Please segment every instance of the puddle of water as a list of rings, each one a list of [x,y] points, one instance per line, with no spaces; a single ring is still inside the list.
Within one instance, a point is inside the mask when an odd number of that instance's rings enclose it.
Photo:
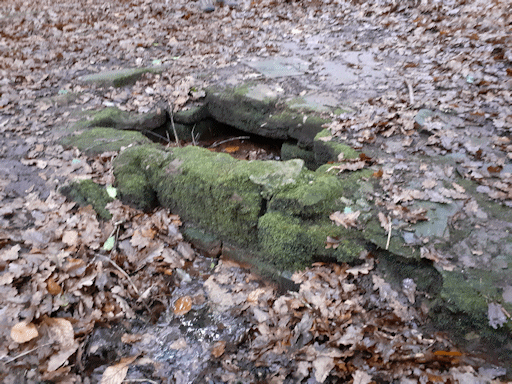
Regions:
[[[162,315],[157,324],[143,326],[137,329],[132,329],[132,332],[143,335],[142,340],[132,345],[131,355],[142,353],[154,362],[158,369],[155,376],[168,377],[168,383],[203,383],[210,379],[219,378],[225,370],[219,361],[212,353],[215,343],[221,341],[226,343],[226,349],[233,348],[242,351],[245,337],[252,325],[237,313],[230,310],[218,313],[211,308],[203,285],[205,280],[212,273],[213,259],[198,256],[193,264],[185,271],[181,273],[181,281],[172,294],[168,311]],[[194,304],[189,312],[181,316],[174,314],[172,302],[183,296],[192,296]],[[243,274],[241,270],[240,279]]]

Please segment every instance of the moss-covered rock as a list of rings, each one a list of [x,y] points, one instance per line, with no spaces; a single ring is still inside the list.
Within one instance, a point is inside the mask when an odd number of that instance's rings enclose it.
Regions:
[[[71,147],[76,147],[88,155],[95,155],[110,151],[119,151],[122,147],[127,147],[131,145],[146,144],[151,142],[149,139],[139,132],[129,131],[121,131],[110,128],[92,128],[77,134],[72,134],[64,137],[59,140],[59,143],[64,146]]]
[[[359,157],[360,153],[349,146],[345,144],[334,141],[329,130],[325,129],[316,134],[314,138],[314,144],[313,144],[315,156],[315,160],[317,164],[325,164],[329,162],[335,162],[340,160],[339,158],[340,154],[343,154],[343,159],[355,159]]]
[[[175,122],[176,123],[190,125],[196,124],[210,117],[209,114],[208,109],[206,104],[202,104],[204,105],[194,106],[188,109],[184,109],[176,112],[173,117]]]
[[[167,119],[167,113],[164,107],[157,107],[154,111],[143,114],[134,113],[121,110],[115,107],[109,107],[92,114],[88,120],[82,124],[87,127],[105,127],[114,128],[120,130],[151,131],[166,125]]]
[[[145,73],[160,73],[166,68],[162,67],[148,67],[144,68],[133,68],[101,72],[101,73],[86,75],[81,77],[80,80],[84,82],[93,83],[102,86],[109,86],[120,87],[133,84],[142,77]]]
[[[278,211],[269,211],[260,218],[258,225],[258,238],[263,257],[270,263],[279,269],[298,270],[306,267],[316,260],[329,260],[343,262],[354,262],[365,248],[365,243],[356,231],[335,226],[327,219],[311,222],[302,220]],[[328,236],[339,240],[336,248],[326,248],[326,241]]]
[[[282,89],[277,86],[256,82],[249,82],[235,87],[213,86],[207,89],[206,103],[209,115],[218,121],[233,126],[242,131],[270,138],[287,140],[292,139],[297,141],[300,146],[312,150],[314,136],[322,130],[322,126],[331,121],[320,114],[319,109],[323,112],[330,110],[325,108],[321,109],[312,101],[306,102],[301,99],[303,103],[298,106],[281,98]]]
[[[70,200],[74,201],[81,206],[91,205],[96,212],[98,216],[104,220],[110,220],[112,216],[110,212],[104,207],[113,200],[108,194],[105,188],[90,180],[75,181],[66,186],[62,187],[59,191]]]
[[[159,145],[153,144],[147,144],[129,148],[122,152],[115,160],[113,164],[117,187],[120,199],[135,207],[146,211],[152,209],[157,203],[157,198],[155,190],[149,178],[150,174],[147,171],[152,168],[161,167],[168,157],[168,153],[160,149]]]
[[[153,206],[156,197],[160,203],[178,213],[184,218],[236,244],[256,250],[260,249],[271,257],[274,264],[284,268],[304,267],[317,256],[348,260],[358,256],[362,246],[357,232],[334,226],[326,217],[331,208],[343,206],[335,201],[344,191],[343,183],[336,176],[312,172],[306,169],[302,160],[297,159],[284,162],[268,161],[258,161],[248,162],[237,160],[226,154],[216,153],[197,147],[188,147],[166,150],[150,145],[126,149],[114,161],[114,172],[119,192],[122,198],[139,207],[146,208]],[[340,247],[335,251],[325,251],[325,239],[330,235],[340,237]],[[294,247],[302,249],[292,260],[292,253],[297,251]],[[311,219],[322,219],[321,224]]]
[[[311,170],[315,170],[318,166],[315,159],[315,155],[313,151],[304,149],[299,147],[295,144],[287,143],[289,142],[284,142],[281,147],[281,159],[284,161],[292,159],[300,159],[304,160],[306,167]]]

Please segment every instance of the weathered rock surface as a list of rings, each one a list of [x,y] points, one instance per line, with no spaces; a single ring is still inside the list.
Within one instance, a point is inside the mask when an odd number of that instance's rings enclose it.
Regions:
[[[439,325],[459,331],[462,337],[473,337],[473,332],[503,346],[503,359],[512,354],[512,346],[506,344],[512,333],[512,322],[508,314],[512,313],[512,213],[508,207],[490,199],[460,165],[462,159],[456,152],[439,155],[408,152],[405,159],[400,142],[388,140],[383,147],[364,147],[364,156],[342,140],[331,136],[323,126],[336,113],[341,113],[343,104],[335,98],[306,92],[302,95],[265,78],[242,83],[210,87],[204,104],[176,114],[174,119],[185,131],[206,118],[213,118],[246,132],[284,141],[281,155],[285,161],[239,161],[226,154],[213,153],[205,149],[193,147],[171,149],[142,141],[121,152],[113,166],[121,198],[143,209],[149,209],[157,204],[165,205],[198,227],[223,241],[223,253],[235,253],[243,248],[260,270],[275,273],[300,268],[316,260],[356,261],[362,250],[372,246],[391,277],[400,285],[405,277],[413,279],[431,298],[423,302]],[[465,127],[460,118],[436,111],[422,109],[415,120],[424,130],[435,129],[453,132]],[[347,162],[335,163],[340,159],[357,159],[361,157],[380,157],[380,164],[370,166],[368,161],[363,169],[335,174],[337,165],[343,169]],[[354,227],[335,226],[328,216],[335,211],[347,213],[360,212]],[[441,122],[437,128],[424,123],[431,116],[437,116]],[[386,217],[392,209],[395,213],[388,223]],[[338,247],[326,249],[328,242]]]

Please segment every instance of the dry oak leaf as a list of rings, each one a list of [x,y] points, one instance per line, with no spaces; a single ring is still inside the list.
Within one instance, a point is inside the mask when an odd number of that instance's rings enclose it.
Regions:
[[[16,342],[21,344],[29,341],[39,336],[38,330],[34,324],[25,322],[26,321],[22,321],[12,326],[10,335],[12,339]]]
[[[350,227],[356,227],[357,225],[357,219],[360,215],[360,211],[357,211],[349,213],[342,213],[339,211],[337,211],[332,214],[328,217],[338,226],[342,225],[343,227],[347,229]]]

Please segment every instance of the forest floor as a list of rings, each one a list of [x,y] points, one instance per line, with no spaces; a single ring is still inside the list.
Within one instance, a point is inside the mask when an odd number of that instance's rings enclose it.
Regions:
[[[498,382],[507,367],[496,366],[478,351],[460,351],[447,334],[421,328],[429,310],[415,304],[415,291],[397,291],[375,272],[375,261],[369,252],[358,267],[320,263],[293,275],[299,292],[282,292],[276,285],[252,274],[246,267],[225,259],[210,259],[197,253],[180,235],[180,217],[161,208],[146,214],[115,201],[109,205],[112,221],[100,221],[91,207],[78,207],[56,191],[72,179],[91,179],[106,186],[114,184],[110,163],[117,153],[107,153],[91,158],[54,142],[81,111],[115,105],[127,111],[146,112],[162,100],[178,109],[199,95],[212,79],[198,74],[243,63],[252,58],[301,56],[315,67],[324,62],[334,62],[346,51],[367,51],[405,82],[356,85],[334,78],[331,70],[309,74],[326,83],[322,89],[342,92],[359,111],[350,124],[359,125],[361,142],[373,139],[371,128],[380,127],[379,136],[388,137],[405,125],[396,112],[427,107],[453,111],[492,134],[492,145],[503,151],[503,158],[460,145],[461,137],[436,136],[428,143],[430,152],[463,150],[494,165],[489,174],[511,161],[512,7],[508,1],[433,1],[373,2],[253,0],[233,9],[220,5],[213,13],[201,13],[199,2],[142,0],[122,1],[41,1],[11,0],[0,4],[0,271],[0,380],[5,383],[118,383],[125,382],[172,383],[310,383],[321,382],[384,383],[471,383]],[[104,89],[80,81],[80,76],[114,69],[159,65],[167,68],[160,74],[149,74],[130,87]],[[487,182],[489,196],[510,207],[510,176]],[[114,250],[104,244],[115,232],[118,242]],[[349,124],[345,116],[338,124]]]

